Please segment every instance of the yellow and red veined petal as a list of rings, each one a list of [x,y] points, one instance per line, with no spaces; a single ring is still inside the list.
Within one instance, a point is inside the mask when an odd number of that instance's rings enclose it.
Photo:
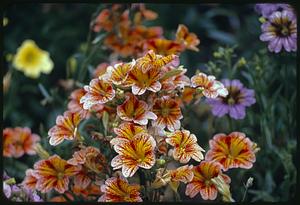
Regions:
[[[34,171],[33,169],[30,169],[26,170],[26,175],[22,183],[23,184],[25,188],[33,190],[36,189],[37,179],[34,175]]]
[[[168,65],[178,66],[179,62],[179,57],[173,54],[165,56],[158,55],[157,56],[153,50],[149,50],[146,54],[146,55],[136,60],[136,67],[137,67],[142,70],[142,73],[146,73],[148,71],[152,69],[161,71],[160,70],[165,66]]]
[[[65,139],[69,140],[73,140],[76,136],[77,132],[77,127],[79,124],[81,120],[82,116],[78,113],[77,112],[73,113],[69,111],[66,111],[63,116],[59,115],[56,119],[56,125],[49,130],[48,134],[50,137],[49,143],[54,146],[60,144]]]
[[[109,19],[111,15],[111,11],[108,9],[103,9],[96,18],[93,27],[93,31],[96,32],[100,32],[102,28],[103,29],[108,32],[112,30],[113,26],[113,22],[109,20]]]
[[[115,66],[110,66],[108,67],[108,71],[110,76],[109,80],[113,82],[114,84],[119,85],[123,83],[126,80],[128,73],[132,68],[134,64],[135,63],[129,62],[131,63],[120,63],[113,65]]]
[[[163,128],[167,126],[170,131],[172,131],[176,130],[180,128],[180,121],[178,121],[182,118],[182,114],[179,105],[176,101],[176,100],[170,98],[166,96],[163,97],[155,100],[153,105],[152,110],[157,117],[157,118],[153,123],[154,126],[159,126]]]
[[[193,180],[194,174],[192,170],[193,166],[194,165],[185,165],[180,167],[175,170],[171,170],[170,173],[172,182],[173,181],[180,181],[184,183],[187,183]]]
[[[84,164],[86,159],[86,149],[82,149],[73,153],[72,158],[67,161],[70,164],[75,165]]]
[[[111,164],[114,169],[118,169],[122,167],[122,172],[125,177],[132,177],[137,170],[139,166],[146,169],[150,169],[155,163],[155,158],[154,151],[156,144],[154,138],[150,135],[146,133],[141,133],[136,135],[133,139],[129,141],[125,141],[124,143],[120,144],[116,144],[114,147],[115,151],[119,154],[113,159]]]
[[[157,81],[161,78],[161,73],[159,68],[153,68],[148,70],[144,73],[140,67],[136,65],[132,68],[128,74],[128,76],[124,83],[125,83],[126,86],[132,86],[132,93],[135,95],[140,95],[144,94],[146,90],[149,90],[153,92],[157,92],[161,89],[161,85],[159,81]]]
[[[192,158],[197,161],[201,161],[203,158],[203,154],[201,153],[205,151],[197,144],[197,139],[195,135],[186,130],[178,130],[173,133],[167,136],[166,141],[170,145],[174,146],[173,156],[175,160],[177,160],[182,163],[186,163]]]
[[[89,109],[93,106],[97,104],[103,104],[113,99],[115,95],[115,91],[113,88],[112,84],[108,82],[101,79],[94,79],[90,82],[89,86],[84,86],[84,88],[87,93],[80,99],[80,103],[83,103],[83,108],[88,110]]]
[[[98,201],[101,202],[141,202],[142,200],[139,192],[140,188],[139,185],[130,185],[126,179],[120,177],[116,178],[117,177],[113,177],[106,180],[104,185],[101,186],[101,190],[104,194],[100,197]]]
[[[70,100],[68,104],[68,110],[69,110],[74,113],[76,112],[80,114],[82,118],[88,118],[89,116],[89,111],[84,109],[83,110],[83,106],[80,102],[81,97],[83,97],[86,93],[86,91],[82,88],[80,88],[73,91],[70,96]]]
[[[74,184],[79,187],[83,189],[87,188],[91,182],[91,178],[88,176],[86,171],[82,169],[81,171],[77,173],[74,177]]]
[[[58,155],[54,155],[45,160],[41,160],[34,165],[34,175],[37,179],[37,186],[36,184],[37,189],[45,193],[53,189],[61,193],[64,193],[68,188],[69,178],[67,177],[74,175],[80,171],[81,167],[79,166],[75,166],[68,164],[66,160],[61,159]]]
[[[209,161],[201,161],[199,165],[198,166],[194,166],[193,169],[194,176],[191,182],[187,185],[185,194],[192,198],[196,196],[199,193],[204,200],[214,200],[217,196],[217,189],[215,185],[213,184],[211,179],[215,177],[222,176],[224,179],[225,183],[229,184],[230,182],[230,178],[226,175],[221,172],[222,165],[217,162]]]
[[[200,74],[194,75],[191,79],[192,87],[199,88],[203,89],[203,95],[208,98],[215,98],[219,96],[225,97],[228,95],[228,91],[220,81],[215,80],[215,77],[210,75],[208,77],[207,75],[203,73],[198,73]]]
[[[250,139],[246,137],[244,133],[237,132],[233,132],[228,135],[222,134],[218,134],[214,136],[213,140],[210,140],[209,145],[210,143],[210,149],[207,153],[205,159],[218,162],[223,165],[223,170],[227,170],[231,168],[239,168],[237,167],[248,169],[252,167],[256,159],[255,154],[253,148],[253,142],[250,141]]]
[[[174,54],[176,55],[183,51],[184,47],[180,44],[174,41],[165,39],[157,38],[153,39],[148,39],[144,45],[144,49],[147,50],[152,50],[156,53],[162,55],[170,55]]]
[[[178,27],[176,34],[176,41],[183,44],[187,48],[195,51],[199,51],[199,50],[196,46],[200,44],[200,41],[195,33],[190,33],[188,29],[185,25],[181,24]]]
[[[120,125],[119,128],[114,128],[114,132],[117,136],[110,141],[111,144],[113,145],[121,143],[125,142],[123,141],[131,140],[133,139],[135,135],[143,132],[147,132],[145,128],[141,126],[136,125],[132,123],[128,123],[126,122]]]
[[[148,123],[148,119],[152,119],[155,120],[157,116],[152,112],[150,112],[147,103],[143,101],[139,100],[133,95],[129,93],[126,97],[126,99],[123,104],[118,106],[117,109],[117,113],[120,118],[125,121],[133,122],[141,125],[145,125]]]
[[[3,156],[8,157],[12,157],[13,153],[14,153],[14,149],[13,144],[15,141],[14,134],[12,133],[14,133],[12,128],[5,128],[3,131]]]

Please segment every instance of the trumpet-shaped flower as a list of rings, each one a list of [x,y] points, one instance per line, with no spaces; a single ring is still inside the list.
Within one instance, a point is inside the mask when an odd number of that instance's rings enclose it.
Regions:
[[[129,62],[131,63],[120,63],[113,65],[115,66],[110,66],[107,68],[107,72],[104,76],[103,78],[106,79],[106,77],[108,81],[110,81],[116,85],[119,85],[123,83],[126,79],[130,70],[131,70],[134,64],[134,62]]]
[[[175,160],[177,160],[181,163],[187,163],[192,158],[197,161],[199,162],[204,158],[202,152],[204,152],[203,148],[200,147],[197,143],[197,139],[195,135],[190,133],[188,130],[178,130],[173,133],[167,135],[166,142],[174,147],[173,156]]]
[[[255,98],[255,94],[254,90],[250,89],[248,89],[238,80],[233,80],[223,79],[222,82],[228,91],[228,95],[225,97],[220,97],[213,99],[207,99],[207,102],[211,105],[212,109],[212,113],[216,116],[221,117],[228,113],[229,113],[229,116],[235,119],[242,119],[245,117],[246,113],[246,107],[250,106],[256,102]]]
[[[80,103],[83,103],[83,108],[85,109],[89,109],[93,106],[99,104],[103,104],[113,99],[115,95],[115,91],[112,86],[112,84],[108,82],[101,79],[94,79],[90,82],[89,86],[84,86],[85,91],[87,91],[87,93],[80,99]]]
[[[80,88],[75,90],[71,93],[70,98],[71,99],[68,104],[68,110],[69,110],[74,113],[79,113],[82,117],[83,118],[88,118],[90,115],[89,110],[85,110],[83,107],[83,104],[80,103],[80,99],[87,93],[83,88]]]
[[[129,177],[133,176],[139,167],[146,169],[150,169],[155,163],[155,155],[154,151],[156,144],[155,140],[152,136],[145,133],[141,133],[136,135],[134,139],[130,141],[127,141],[121,144],[114,145],[114,150],[119,154],[111,160],[111,164],[114,170],[122,168],[122,173],[125,177]]]
[[[36,163],[35,162],[34,168],[35,172],[34,173],[35,177],[38,179],[37,182],[36,186],[38,190],[39,190],[43,193],[49,192],[50,190],[54,189],[60,193],[63,193],[68,189],[69,179],[70,176],[73,176],[80,171],[81,167],[79,166],[74,166],[70,164],[68,164],[66,160],[61,159],[58,155],[54,155],[45,160],[41,160]]]
[[[13,60],[13,64],[17,70],[23,71],[25,75],[31,78],[37,78],[39,77],[41,72],[47,74],[48,74],[52,71],[53,67],[53,61],[49,58],[49,53],[39,48],[34,41],[30,40],[25,40],[22,44],[18,49],[16,54]]]
[[[152,108],[152,111],[156,114],[157,118],[154,122],[153,120],[153,126],[159,126],[163,129],[166,127],[171,131],[179,130],[180,126],[180,120],[183,117],[180,108],[179,104],[173,99],[167,96],[164,96],[164,97],[156,99]]]
[[[87,147],[81,149],[81,150],[74,152],[71,159],[68,160],[68,163],[74,165],[83,165],[90,170],[94,172],[99,173],[106,169],[107,164],[105,156],[100,152],[100,150],[92,146]]]
[[[178,66],[179,62],[179,60],[178,56],[173,54],[165,56],[157,55],[153,50],[149,50],[146,54],[146,55],[138,59],[137,58],[136,65],[139,68],[145,73],[149,70],[154,69],[159,70],[164,66],[169,65]]]
[[[26,128],[17,127],[15,128],[7,128],[3,130],[3,156],[8,157],[13,157],[18,158],[22,156],[26,153],[26,154],[33,155],[37,153],[34,149],[35,144],[39,141],[40,141],[40,137],[38,135],[31,133],[31,132],[30,128],[24,127]]]
[[[49,130],[48,134],[50,137],[49,143],[54,146],[55,146],[63,142],[64,139],[69,140],[74,140],[77,135],[77,128],[81,120],[81,118],[80,114],[76,112],[75,113],[69,112],[71,111],[67,111],[62,115],[64,116],[60,115],[56,118],[56,125]]]
[[[156,53],[162,55],[170,55],[174,54],[176,55],[183,51],[184,49],[184,47],[179,43],[175,41],[160,38],[156,38],[154,39],[150,39],[144,43],[144,50],[152,50]]]
[[[36,189],[37,179],[34,175],[34,171],[33,169],[30,169],[26,170],[26,175],[22,183],[23,184],[25,188],[33,190]]]
[[[133,139],[137,134],[142,133],[146,133],[147,131],[144,127],[136,125],[132,123],[125,123],[127,122],[120,124],[119,128],[114,128],[114,132],[117,136],[110,141],[110,142],[112,145],[116,145],[125,142],[123,141],[128,141],[133,140]]]
[[[130,185],[126,179],[120,177],[116,178],[117,177],[111,177],[105,181],[105,184],[101,186],[101,190],[104,194],[97,200],[100,202],[142,202],[142,198],[141,198],[139,190],[140,190],[140,186],[138,185]]]
[[[203,73],[198,73],[200,74],[195,75],[191,78],[192,86],[200,89],[203,90],[202,92],[205,97],[210,98],[215,98],[219,96],[225,97],[228,95],[228,91],[220,81],[215,80],[215,77],[211,75],[207,76],[207,75]]]
[[[178,168],[174,170],[170,170],[171,181],[178,182],[188,183],[188,182],[192,181],[194,174],[192,170],[193,169],[193,165],[183,165],[185,166],[178,167]]]
[[[178,27],[176,34],[176,41],[180,42],[181,43],[187,48],[191,50],[198,51],[200,50],[196,46],[200,44],[200,41],[195,33],[190,33],[188,29],[185,25],[181,24]]]
[[[229,184],[231,180],[230,179],[229,177],[221,172],[221,167],[222,167],[219,163],[210,161],[203,161],[197,166],[193,167],[193,170],[194,176],[191,182],[187,184],[185,194],[190,197],[192,198],[196,196],[199,193],[204,200],[215,200],[217,196],[218,192],[216,185],[212,182],[212,179],[216,177],[221,176],[224,180],[225,183]]]
[[[256,159],[255,154],[253,149],[254,143],[250,139],[246,137],[244,133],[238,132],[233,132],[228,135],[222,134],[218,134],[214,136],[212,140],[209,141],[210,146],[210,150],[206,153],[205,159],[218,162],[223,165],[223,170],[225,171],[231,168],[243,168],[248,169],[252,167]]]
[[[123,104],[118,106],[117,109],[117,113],[120,118],[125,121],[133,122],[142,125],[147,125],[148,121],[148,119],[153,119],[154,121],[157,117],[154,113],[150,111],[146,102],[139,100],[133,95],[131,94],[126,95],[126,99]]]

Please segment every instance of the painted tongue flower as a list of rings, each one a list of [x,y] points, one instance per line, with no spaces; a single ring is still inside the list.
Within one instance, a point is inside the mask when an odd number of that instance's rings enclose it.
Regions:
[[[108,66],[106,74],[103,74],[105,75],[100,78],[110,81],[116,85],[122,85],[127,78],[129,72],[133,67],[135,63],[134,60],[133,62],[127,63],[118,63],[113,66]]]
[[[273,13],[269,16],[268,21],[264,22],[261,27],[262,31],[262,33],[260,36],[260,40],[269,42],[268,47],[268,49],[272,52],[278,53],[282,50],[282,46],[287,52],[293,51],[297,51],[297,20],[295,15],[292,11],[284,10],[282,11],[277,11]]]
[[[29,169],[27,170],[26,171],[26,175],[22,183],[23,184],[25,188],[34,190],[35,188],[36,190],[37,179],[34,175],[34,171],[33,169]]]
[[[230,117],[234,118],[235,119],[242,119],[244,118],[246,113],[245,108],[249,106],[250,106],[256,102],[254,95],[255,95],[254,90],[245,88],[242,83],[238,80],[233,80],[231,81],[227,79],[221,80],[228,91],[228,95],[225,97],[219,97],[215,99],[207,99],[207,101],[211,106],[213,115],[220,117],[224,116],[225,114],[229,113]]]
[[[175,160],[177,160],[181,163],[185,163],[189,162],[191,158],[199,162],[204,158],[202,152],[204,152],[203,148],[200,147],[197,143],[197,139],[195,135],[190,133],[188,130],[178,130],[173,133],[167,135],[166,142],[171,145],[174,146],[173,156]]]
[[[114,145],[115,145],[126,142],[127,141],[133,140],[133,139],[137,134],[142,133],[146,133],[147,131],[144,127],[133,124],[135,123],[130,123],[126,122],[120,125],[119,128],[114,128],[114,132],[117,136],[110,141],[111,144]]]
[[[268,3],[265,3],[261,4],[256,4],[255,7],[256,12],[260,13],[263,17],[268,18],[273,12],[278,11],[281,9],[282,10],[291,10],[291,6],[288,4],[274,4]]]
[[[193,169],[194,176],[192,180],[186,187],[186,189],[185,194],[190,197],[193,198],[199,193],[204,200],[215,200],[217,196],[218,192],[216,185],[212,182],[212,179],[216,177],[221,176],[226,184],[229,184],[231,180],[230,179],[229,177],[221,172],[221,166],[219,163],[210,161],[201,161],[199,166],[194,166]]]
[[[178,54],[184,50],[184,47],[179,43],[175,41],[159,38],[153,38],[155,39],[150,39],[144,43],[144,50],[152,50],[156,53],[162,55],[174,55]]]
[[[50,137],[49,144],[55,146],[63,142],[64,139],[69,140],[74,140],[78,133],[77,132],[77,128],[81,120],[81,115],[78,113],[73,113],[69,111],[65,111],[63,115],[64,116],[60,115],[56,118],[56,125],[49,130],[48,134]]]
[[[26,128],[17,127],[15,128],[7,128],[3,130],[3,156],[8,157],[13,157],[18,158],[22,156],[26,153],[27,154],[32,155],[36,154],[34,147],[37,142],[40,141],[40,137],[38,135],[31,133],[31,132],[30,128],[24,127]]]
[[[153,126],[159,126],[163,129],[166,127],[171,131],[179,130],[180,126],[180,120],[183,117],[178,103],[173,99],[167,96],[164,96],[164,97],[156,99],[152,108],[152,110],[155,114],[158,118],[154,121],[153,122]]]
[[[237,132],[233,132],[228,135],[222,134],[218,134],[214,136],[212,140],[209,141],[210,149],[207,153],[205,157],[206,160],[219,162],[223,166],[223,170],[226,171],[231,168],[241,168],[250,169],[253,165],[256,159],[254,151],[254,144],[250,139],[246,137],[244,133]]]
[[[140,167],[146,169],[150,169],[155,163],[155,155],[154,151],[156,144],[155,140],[152,136],[145,133],[141,133],[136,135],[133,140],[124,142],[125,143],[118,144],[114,146],[114,150],[119,154],[111,160],[111,165],[114,170],[122,168],[122,174],[126,177],[132,177],[138,169]]]
[[[93,106],[99,104],[103,104],[113,99],[115,95],[115,91],[112,86],[112,84],[108,82],[101,79],[93,79],[92,81],[91,79],[89,86],[84,86],[85,91],[87,91],[87,93],[80,99],[80,103],[83,103],[83,108],[85,109],[89,109]]]
[[[100,202],[142,202],[142,197],[141,199],[139,191],[141,186],[137,185],[130,185],[127,180],[121,177],[111,177],[105,181],[105,184],[101,186],[101,190],[104,194],[97,200]]]
[[[79,113],[82,117],[83,118],[88,118],[90,115],[89,110],[85,110],[80,102],[81,97],[83,97],[87,92],[82,88],[80,88],[73,91],[70,96],[70,100],[68,104],[68,110],[75,113],[75,112]]]
[[[41,160],[36,163],[35,162],[34,168],[35,172],[34,173],[35,177],[38,179],[37,184],[37,189],[41,191],[43,193],[49,192],[50,190],[54,189],[60,193],[64,193],[68,189],[69,179],[70,176],[73,176],[80,171],[81,167],[79,166],[74,166],[70,164],[68,164],[66,160],[62,159],[57,155],[54,155],[45,160]]]
[[[169,65],[178,66],[179,62],[179,57],[173,54],[165,56],[154,54],[156,53],[152,50],[149,50],[146,54],[146,55],[136,60],[136,66],[138,67],[145,73],[149,70],[153,69],[157,69],[159,70],[164,66]]]
[[[150,112],[147,103],[143,101],[139,100],[133,95],[129,93],[128,93],[126,97],[126,99],[123,104],[118,106],[117,109],[117,113],[120,118],[125,121],[133,122],[142,125],[147,125],[148,121],[148,119],[152,119],[154,120],[158,117],[152,112]]]
[[[200,50],[196,46],[200,44],[200,41],[195,33],[190,33],[188,29],[185,25],[181,24],[179,24],[176,34],[176,41],[177,41],[181,43],[187,48],[191,50],[198,51]]]
[[[216,80],[215,81],[215,77],[211,75],[207,76],[207,75],[203,73],[198,73],[200,74],[194,75],[191,79],[192,87],[194,87],[203,90],[202,92],[205,97],[210,98],[215,98],[219,96],[223,96],[225,97],[228,93],[227,89],[226,89],[222,83]]]

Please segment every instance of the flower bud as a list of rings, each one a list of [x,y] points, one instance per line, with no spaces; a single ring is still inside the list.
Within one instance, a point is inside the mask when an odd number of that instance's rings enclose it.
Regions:
[[[247,63],[244,57],[242,57],[242,59],[241,57],[237,63],[237,67],[242,67],[246,65]]]
[[[49,154],[41,145],[40,143],[37,143],[34,148],[34,149],[41,159],[45,159],[49,158],[50,155]]]

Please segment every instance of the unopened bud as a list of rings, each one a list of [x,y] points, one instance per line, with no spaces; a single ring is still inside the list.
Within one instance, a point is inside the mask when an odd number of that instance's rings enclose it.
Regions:
[[[266,19],[264,17],[260,17],[259,20],[261,23],[265,23],[266,21]]]
[[[244,57],[242,57],[242,59],[241,57],[237,63],[237,67],[242,67],[246,65],[247,63]]]
[[[41,159],[46,159],[50,157],[49,153],[42,147],[40,143],[37,143],[34,148],[34,149]]]
[[[214,52],[213,55],[215,58],[221,58],[222,56],[223,55],[219,52]]]
[[[165,164],[167,162],[163,159],[158,159],[156,160],[157,164],[161,166]]]
[[[254,181],[253,177],[249,177],[247,181],[246,186],[248,188],[252,186],[253,184],[253,179]]]

